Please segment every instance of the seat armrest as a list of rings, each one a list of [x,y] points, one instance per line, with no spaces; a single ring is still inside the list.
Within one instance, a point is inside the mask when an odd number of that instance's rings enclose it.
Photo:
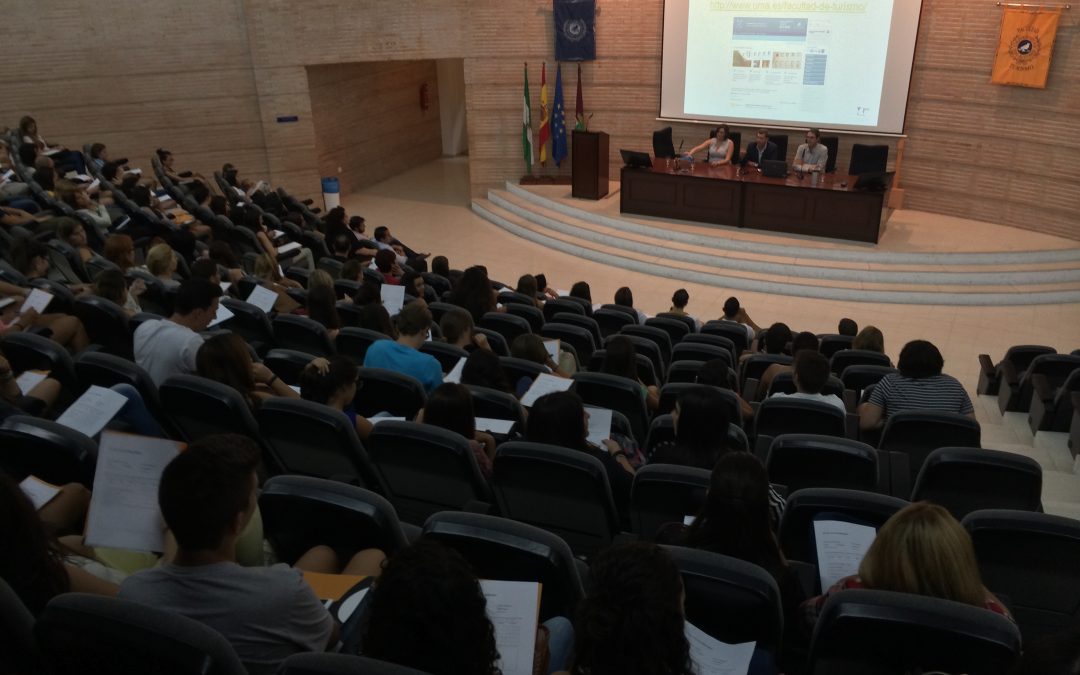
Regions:
[[[979,354],[978,358],[982,374],[989,378],[994,378],[998,375],[996,369],[989,355],[985,354]]]
[[[1043,373],[1036,373],[1031,376],[1031,381],[1033,389],[1033,395],[1047,405],[1051,405],[1055,392],[1051,387],[1048,379]]]
[[[758,389],[760,385],[760,381],[753,378],[748,378],[743,387],[743,393],[742,393],[744,400],[752,403],[758,400]]]
[[[1003,383],[1007,384],[1010,388],[1017,386],[1020,376],[1016,369],[1015,364],[1009,361],[1003,361],[999,368],[999,370]]]
[[[878,449],[874,451],[877,455],[877,467],[878,471],[876,492],[883,494],[890,494],[891,486],[892,465],[890,459],[890,452]]]
[[[842,398],[845,408],[848,413],[856,413],[857,411],[858,399],[855,391],[851,389],[845,389]]]
[[[421,537],[423,530],[421,527],[410,523],[401,522],[401,526],[404,533],[407,543],[411,545],[417,542]]]
[[[859,417],[858,413],[848,412],[845,415],[845,437],[852,440],[859,440]]]
[[[813,597],[821,592],[818,588],[819,586],[819,579],[816,565],[808,562],[789,560],[788,565],[795,573],[798,582],[807,598]]]
[[[462,511],[469,513],[487,514],[491,512],[491,504],[489,503],[477,500],[471,500],[462,507]]]
[[[774,438],[773,436],[760,435],[755,438],[754,454],[761,460],[763,464],[767,461],[769,449]]]
[[[900,452],[889,452],[890,490],[890,495],[907,500],[911,498],[913,486],[911,485],[910,470],[910,458],[906,453]]]

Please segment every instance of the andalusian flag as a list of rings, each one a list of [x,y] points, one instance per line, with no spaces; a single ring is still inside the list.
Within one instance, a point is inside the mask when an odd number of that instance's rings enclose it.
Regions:
[[[533,162],[533,147],[532,138],[530,98],[527,71],[527,63],[524,72],[524,91],[523,114],[522,140],[523,142],[523,154],[527,172],[531,174]]]
[[[541,115],[539,135],[539,159],[541,166],[545,166],[547,157],[547,145],[550,135],[547,102],[546,69],[546,63],[543,63],[542,69],[540,99],[541,105]]]

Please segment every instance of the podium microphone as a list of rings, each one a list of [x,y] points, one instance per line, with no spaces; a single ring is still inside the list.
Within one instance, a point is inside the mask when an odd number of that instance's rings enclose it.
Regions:
[[[685,139],[680,140],[680,144],[676,154],[681,156],[681,151],[683,147],[685,140]]]

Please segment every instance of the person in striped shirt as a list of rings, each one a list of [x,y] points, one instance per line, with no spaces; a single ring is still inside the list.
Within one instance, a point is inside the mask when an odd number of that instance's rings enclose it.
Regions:
[[[899,411],[918,409],[962,414],[974,419],[974,408],[966,390],[956,378],[942,373],[944,362],[940,351],[930,342],[923,340],[915,340],[906,344],[901,352],[898,364],[899,374],[887,374],[874,388],[867,401],[860,405],[858,409],[861,430],[872,430],[882,427],[889,417]]]

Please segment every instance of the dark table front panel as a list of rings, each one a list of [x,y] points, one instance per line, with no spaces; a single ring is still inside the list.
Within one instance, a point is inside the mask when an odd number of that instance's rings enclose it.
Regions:
[[[738,182],[675,174],[667,174],[624,168],[621,174],[621,186],[620,207],[622,212],[701,222],[730,225],[739,225],[742,196],[742,188]]]
[[[827,237],[874,243],[878,241],[885,193],[839,191],[760,184],[746,184],[745,188],[742,226],[762,230]]]

